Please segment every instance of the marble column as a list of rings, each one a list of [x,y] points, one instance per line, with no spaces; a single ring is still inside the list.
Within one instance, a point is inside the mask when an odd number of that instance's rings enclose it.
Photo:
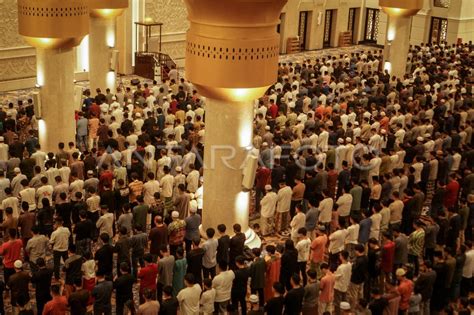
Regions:
[[[110,53],[112,48],[115,47],[116,34],[115,27],[115,17],[111,18],[105,18],[90,16],[90,23],[89,48],[89,73],[90,87],[93,94],[98,87],[105,93],[105,89],[108,88],[115,92],[116,79],[115,81],[116,72],[110,69]]]
[[[37,66],[38,82],[41,86],[41,118],[38,123],[39,131],[39,140],[42,150],[46,152],[55,152],[59,142],[67,143],[71,141],[75,142],[75,131],[74,108],[73,102],[74,98],[74,54],[72,48],[66,48],[44,49],[37,48]]]
[[[384,54],[386,62],[390,62],[390,74],[402,78],[406,73],[407,55],[409,50],[410,42],[411,27],[412,17],[398,16],[388,16],[387,36],[385,42],[385,50]]]
[[[253,101],[235,102],[207,99],[206,104],[206,127],[204,161],[204,188],[203,209],[208,210],[203,212],[203,229],[211,227],[216,228],[218,224],[225,224],[230,232],[233,224],[238,223],[242,226],[242,231],[248,230],[249,203],[250,193],[242,191],[242,168],[252,143],[253,125]]]

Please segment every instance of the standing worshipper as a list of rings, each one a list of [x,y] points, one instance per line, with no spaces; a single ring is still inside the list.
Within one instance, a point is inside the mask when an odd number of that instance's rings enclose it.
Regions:
[[[234,223],[233,228],[235,235],[230,239],[229,248],[229,265],[230,269],[234,270],[236,267],[235,262],[235,258],[238,256],[243,255],[245,240],[246,239],[245,234],[241,232],[241,225],[239,224],[235,224]]]
[[[35,262],[36,267],[37,265],[37,270],[32,273],[31,281],[36,287],[35,293],[36,303],[38,314],[42,314],[44,306],[51,298],[49,288],[51,287],[51,283],[53,272],[53,270],[47,267],[44,259],[40,257]]]
[[[110,315],[112,312],[112,308],[111,301],[113,290],[113,285],[112,281],[104,279],[104,273],[98,271],[96,275],[97,277],[97,283],[92,292],[92,296],[94,299],[94,303],[93,307],[94,311],[94,314],[105,315]]]

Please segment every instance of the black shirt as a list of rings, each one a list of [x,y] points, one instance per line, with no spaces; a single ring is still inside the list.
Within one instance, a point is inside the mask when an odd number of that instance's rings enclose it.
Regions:
[[[277,297],[274,297],[268,300],[264,308],[266,314],[277,315],[281,315],[283,312],[284,300],[285,299],[281,296]]]
[[[383,315],[384,311],[387,307],[388,306],[388,302],[385,298],[381,297],[382,298],[374,299],[372,300],[369,305],[369,308],[372,314],[373,315]]]
[[[105,274],[111,274],[113,269],[113,256],[114,250],[113,246],[109,245],[110,244],[105,244],[96,252],[95,256],[95,260],[98,261],[98,273],[99,271]]]
[[[125,262],[130,263],[130,245],[129,238],[126,236],[120,236],[115,246],[115,252],[117,252],[117,260],[120,264],[120,262]]]
[[[75,255],[68,258],[65,263],[64,270],[66,274],[65,276],[65,280],[66,284],[68,284],[73,285],[76,279],[81,279],[82,275],[82,262],[83,264],[82,256],[78,255]]]
[[[285,307],[285,314],[292,315],[298,315],[301,313],[304,294],[304,289],[305,288],[302,287],[298,288],[289,290],[285,297],[284,301]]]
[[[202,248],[195,248],[190,251],[186,256],[187,262],[187,272],[193,274],[199,283],[202,278],[201,274],[202,272],[202,258],[205,252],[206,251]]]
[[[172,297],[166,300],[163,300],[160,306],[159,315],[176,315],[177,313],[178,306],[179,304],[176,298]]]
[[[351,282],[358,285],[363,283],[366,281],[367,277],[368,264],[368,260],[367,256],[363,255],[365,256],[358,256],[356,257],[354,262],[352,265]]]
[[[230,261],[233,261],[237,256],[242,255],[243,255],[244,246],[245,242],[245,234],[240,232],[234,236],[230,239],[229,250],[229,255]]]
[[[42,298],[46,300],[50,300],[51,298],[50,293],[51,281],[53,273],[53,270],[48,268],[42,268],[44,269],[40,269],[32,274],[31,282],[36,285],[36,298]]]
[[[72,208],[70,203],[69,202],[65,202],[67,203],[64,203],[56,205],[56,214],[62,218],[64,223],[62,224],[66,227],[70,227],[71,225],[71,216]]]
[[[218,239],[218,244],[216,258],[217,262],[224,262],[228,263],[229,259],[229,254],[230,238],[228,235],[224,235]]]
[[[114,285],[115,290],[116,288],[116,296],[117,300],[125,301],[133,299],[133,284],[134,284],[136,280],[134,276],[130,274],[123,274],[115,280]]]
[[[70,307],[71,313],[71,315],[85,315],[87,312],[87,306],[89,299],[89,293],[88,291],[84,289],[80,289],[79,291],[72,292],[69,297],[68,299],[68,303]]]
[[[76,224],[74,230],[75,235],[76,233],[76,242],[81,240],[88,239],[92,239],[94,233],[95,227],[93,223],[93,222],[88,219],[84,220],[86,221],[81,221]]]
[[[245,296],[247,292],[247,287],[248,279],[250,275],[249,269],[247,268],[241,268],[243,269],[238,269],[234,270],[235,278],[234,278],[232,287],[231,291],[231,295],[234,296]]]

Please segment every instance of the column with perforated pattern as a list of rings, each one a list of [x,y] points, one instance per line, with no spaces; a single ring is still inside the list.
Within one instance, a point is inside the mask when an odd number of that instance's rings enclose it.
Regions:
[[[18,10],[19,32],[29,44],[37,48],[37,83],[40,87],[41,115],[38,122],[39,134],[39,140],[43,151],[56,151],[59,142],[75,141],[74,98],[74,57],[72,49],[79,44],[89,31],[89,10],[87,0],[18,0]]]
[[[223,222],[232,234],[232,224],[239,223],[246,234],[249,242],[255,237],[252,231],[248,229],[250,193],[242,190],[242,168],[252,145],[254,100],[262,96],[266,90],[276,81],[280,38],[276,30],[282,8],[287,0],[185,0],[190,26],[187,36],[185,68],[187,77],[202,95],[206,96],[206,124],[204,162],[203,228],[215,227]]]

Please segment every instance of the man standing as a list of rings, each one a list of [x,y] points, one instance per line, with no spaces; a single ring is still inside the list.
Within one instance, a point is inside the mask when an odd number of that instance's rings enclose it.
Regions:
[[[96,274],[97,281],[96,285],[92,291],[92,297],[94,297],[94,307],[93,305],[94,314],[103,315],[112,315],[112,309],[111,300],[113,289],[113,285],[112,281],[106,280],[103,273],[99,270]]]
[[[43,315],[65,314],[66,314],[67,309],[68,305],[67,300],[65,296],[61,295],[60,289],[60,285],[53,285],[52,284],[51,289],[52,300],[50,301],[44,306]]]
[[[239,224],[235,224],[234,223],[233,228],[235,235],[230,239],[229,250],[229,266],[232,270],[236,269],[236,267],[235,260],[237,256],[243,255],[244,246],[246,237],[245,238],[245,234],[241,232],[241,225]]]
[[[35,293],[36,297],[36,302],[38,314],[42,314],[44,306],[51,298],[49,288],[51,287],[51,283],[53,272],[53,270],[46,267],[45,259],[40,257],[34,262],[38,269],[39,270],[33,271],[31,281],[36,287]]]
[[[215,231],[213,228],[208,228],[206,231],[207,240],[203,243],[202,247],[205,251],[202,262],[203,266],[203,275],[204,279],[209,278],[213,279],[216,275],[216,268],[217,262],[216,255],[217,257],[218,240],[214,239]]]
[[[168,238],[170,249],[170,254],[176,257],[176,251],[180,246],[182,249],[185,233],[186,225],[185,221],[179,218],[179,214],[177,211],[173,211],[171,215],[173,221],[169,224],[168,229]]]
[[[124,307],[125,303],[130,300],[133,300],[133,286],[136,280],[134,276],[129,273],[129,269],[130,269],[128,264],[123,261],[120,265],[120,271],[121,275],[114,281],[113,285],[116,292],[116,315],[123,315]]]
[[[168,250],[167,246],[162,246],[160,249],[160,254],[161,258],[158,262],[158,270],[157,293],[157,299],[161,304],[162,300],[163,290],[164,287],[172,285],[173,279],[173,270],[175,262],[175,257],[171,255]]]
[[[397,290],[401,297],[399,307],[399,314],[406,314],[407,311],[409,307],[410,298],[413,292],[413,288],[414,286],[412,281],[406,278],[406,271],[402,268],[398,268],[396,271],[396,276],[399,283]]]
[[[274,233],[274,219],[276,206],[278,199],[278,197],[276,193],[272,191],[272,185],[265,185],[265,189],[266,193],[264,197],[260,200],[261,210],[261,219],[262,235],[265,236],[270,235]]]
[[[368,275],[367,273],[368,269],[368,259],[365,253],[365,247],[361,244],[357,244],[355,247],[355,259],[352,264],[351,277],[349,286],[348,290],[349,300],[352,305],[357,305],[360,298],[362,298],[362,290],[363,284],[367,281]]]
[[[352,270],[351,264],[348,261],[349,255],[347,251],[342,251],[339,256],[341,263],[338,267],[334,275],[335,276],[334,295],[334,309],[336,315],[341,315],[340,304],[341,302],[346,300],[346,296],[351,278]]]
[[[217,306],[217,314],[226,314],[228,305],[231,298],[231,291],[233,283],[235,276],[234,272],[231,270],[227,270],[227,263],[223,261],[220,261],[219,264],[220,273],[212,280],[212,286],[216,291],[215,302]]]
[[[298,229],[298,238],[299,240],[296,245],[296,248],[298,252],[298,264],[299,272],[301,273],[303,281],[303,286],[306,286],[307,282],[307,271],[306,273],[307,262],[309,261],[309,257],[311,242],[307,234],[307,229],[303,227]]]
[[[199,313],[199,304],[201,293],[201,287],[197,284],[195,282],[194,276],[191,274],[186,274],[184,279],[186,287],[179,292],[177,296],[180,305],[181,315],[194,315]]]
[[[63,222],[61,218],[57,218],[55,224],[55,231],[51,235],[50,244],[53,248],[54,274],[56,280],[60,280],[60,265],[61,257],[65,262],[68,257],[68,252],[70,232],[68,228],[62,226]]]
[[[276,218],[275,226],[277,232],[281,234],[287,230],[289,222],[289,214],[291,203],[292,190],[290,186],[287,186],[285,180],[282,180],[279,184],[280,189],[278,191],[277,195]]]

